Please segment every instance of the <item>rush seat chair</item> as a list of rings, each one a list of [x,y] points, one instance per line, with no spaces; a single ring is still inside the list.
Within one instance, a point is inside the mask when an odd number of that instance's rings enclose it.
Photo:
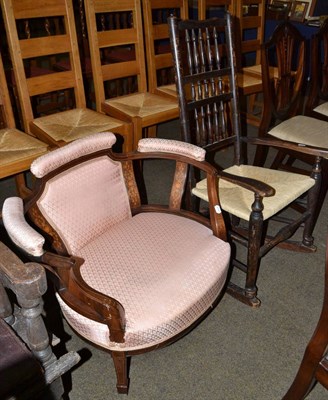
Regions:
[[[16,128],[16,126],[6,79],[1,54],[0,55],[0,108],[1,112],[0,119],[0,179],[6,178],[10,176],[14,176],[16,182],[17,192],[20,196],[25,197],[29,191],[26,181],[24,173],[28,171],[33,160],[48,151],[48,145]]]
[[[316,207],[321,178],[320,171],[320,162],[322,157],[327,157],[327,150],[298,145],[294,143],[265,138],[245,138],[240,135],[240,112],[238,104],[237,87],[231,29],[231,18],[228,12],[224,18],[210,19],[202,21],[182,20],[173,17],[169,19],[170,32],[176,75],[177,90],[179,97],[182,140],[203,147],[207,152],[208,161],[218,166],[220,201],[225,216],[231,242],[245,247],[247,251],[246,262],[242,262],[239,256],[233,259],[232,266],[246,273],[245,285],[237,284],[230,280],[227,291],[245,304],[255,307],[261,305],[257,295],[257,282],[261,258],[270,250],[278,245],[284,245],[291,249],[308,252],[315,251],[313,235],[313,213]],[[242,158],[241,143],[292,149],[298,153],[317,155],[311,173],[304,175],[247,165]],[[193,199],[198,198],[207,201],[206,188],[207,182],[195,174],[189,180]],[[307,208],[304,212],[291,219],[289,215],[280,215],[289,206],[304,195],[308,196]],[[299,227],[303,230],[302,240],[288,241]],[[282,223],[276,230],[271,222],[274,218]],[[223,165],[223,149],[232,159],[226,157]]]
[[[74,16],[72,0],[49,0],[41,4],[32,0],[5,0],[1,2],[2,12],[18,97],[24,127],[24,131],[55,147],[63,146],[71,141],[89,134],[111,130],[122,137],[124,150],[128,151],[132,149],[132,128],[131,124],[95,111],[86,107],[86,103]],[[33,105],[35,99],[46,94],[53,94],[70,97],[69,106],[52,114],[39,114]],[[53,64],[47,66],[47,71],[39,75],[31,75],[29,65],[33,62],[48,63],[51,58],[57,66],[59,61],[67,60],[68,69],[58,71]],[[56,24],[56,29],[50,29]],[[43,26],[48,29],[41,30]],[[48,23],[40,23],[44,20]],[[28,37],[25,36],[28,29]]]
[[[215,306],[224,291],[230,259],[230,247],[226,240],[225,226],[219,204],[217,188],[217,172],[211,165],[204,161],[205,153],[203,149],[183,142],[154,138],[140,140],[137,152],[128,154],[114,154],[111,149],[116,137],[111,133],[101,133],[77,140],[38,159],[33,163],[31,170],[37,179],[33,194],[24,205],[20,198],[14,197],[5,200],[3,208],[4,225],[13,242],[30,257],[45,264],[56,281],[59,303],[68,322],[83,337],[111,353],[116,370],[118,391],[125,394],[128,390],[128,358],[132,355],[149,351],[170,343],[187,333]],[[144,164],[153,158],[171,161],[176,166],[167,204],[142,204],[138,189],[140,181],[134,173],[142,159]],[[200,168],[207,177],[210,209],[210,219],[182,209],[181,204],[189,164],[196,168]]]
[[[85,8],[95,93],[97,110],[117,118],[122,119],[133,124],[134,148],[136,148],[138,141],[144,136],[155,137],[158,124],[178,118],[179,113],[177,100],[152,93],[147,86],[147,69],[144,45],[144,33],[142,21],[142,9],[140,0],[129,0],[122,2],[106,2],[98,0],[85,0]],[[107,53],[127,54],[125,58],[121,57],[108,59]],[[112,93],[118,83],[123,89],[121,94],[117,95]],[[128,24],[123,24],[123,16],[127,16]],[[127,84],[132,78],[134,85]]]
[[[182,19],[188,19],[188,0],[182,0],[166,1],[158,0],[142,0],[143,12],[143,24],[145,33],[145,39],[147,62],[148,88],[150,92],[167,97],[172,98],[177,102],[176,86],[174,80],[174,72],[171,47],[169,37],[167,19],[170,15],[174,15]]]

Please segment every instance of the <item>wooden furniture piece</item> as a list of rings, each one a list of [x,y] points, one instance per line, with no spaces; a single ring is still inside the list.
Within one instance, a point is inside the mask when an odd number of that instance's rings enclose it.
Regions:
[[[173,15],[183,19],[188,19],[188,0],[171,0],[167,1],[157,0],[142,0],[143,10],[143,23],[145,35],[145,39],[147,62],[148,86],[149,92],[160,95],[167,96],[177,101],[176,85],[174,79],[174,72],[171,47],[170,45],[167,20],[168,16]]]
[[[39,156],[47,152],[49,146],[39,140],[17,129],[16,128],[11,102],[6,80],[2,59],[0,53],[0,108],[1,112],[0,117],[0,179],[11,176],[15,176],[16,185],[18,194],[23,197],[29,192],[25,179],[24,172],[28,170],[32,161]]]
[[[274,137],[284,141],[294,142],[300,147],[320,147],[328,150],[328,122],[307,116],[301,115],[302,95],[302,89],[304,78],[305,41],[298,31],[296,27],[288,22],[282,22],[275,30],[270,40],[263,46],[262,53],[264,102],[263,118],[259,130],[259,137]],[[272,164],[272,168],[288,170],[304,173],[304,163],[301,167],[294,161],[301,160],[311,165],[317,161],[315,154],[302,154],[286,149],[278,151]],[[328,165],[326,158],[321,166],[322,170],[322,181],[319,196],[314,214],[313,225],[317,219],[326,194],[327,188]],[[258,146],[254,161],[255,165],[264,165],[268,153]],[[273,76],[270,70],[269,64],[273,54],[278,62],[277,66],[278,76]]]
[[[324,120],[324,121],[328,121],[328,18],[323,24],[318,32],[311,38],[311,53],[310,78],[309,85],[310,87],[308,97],[305,106],[305,115]]]
[[[236,40],[237,66],[238,80],[237,80],[242,104],[241,105],[245,113],[246,123],[253,125],[258,127],[261,121],[262,109],[262,102],[259,98],[262,93],[262,82],[261,59],[260,49],[264,39],[265,13],[265,0],[236,0],[235,8]]]
[[[123,148],[129,151],[132,147],[132,128],[130,124],[87,108],[85,104],[85,97],[75,28],[73,8],[71,0],[49,0],[41,4],[32,0],[3,0],[1,4],[3,16],[14,74],[24,126],[26,132],[37,137],[53,146],[61,146],[77,138],[96,132],[111,131],[122,136],[124,140]],[[33,107],[33,101],[36,97],[45,93],[69,96],[73,104],[71,109],[65,110],[49,115],[36,115],[36,111]],[[66,59],[71,69],[62,71],[51,70],[51,74],[45,73],[38,76],[29,76],[26,66],[34,60],[49,60],[50,57],[55,61]],[[39,29],[43,26],[48,26],[48,32],[43,32]],[[30,37],[26,38],[25,30],[28,29]],[[53,25],[57,26],[54,31],[49,31]],[[47,20],[47,24],[41,24],[42,20]],[[25,32],[21,39],[21,31]]]
[[[312,337],[308,343],[300,366],[296,376],[293,382],[285,395],[284,395],[283,400],[300,400],[305,399],[312,389],[315,383],[321,383],[328,391],[328,355],[327,351],[328,347],[328,242],[327,240],[326,258],[324,296],[321,314],[315,330]]]
[[[35,161],[30,169],[37,179],[34,194],[25,205],[28,216],[39,228],[41,235],[25,221],[22,200],[16,197],[6,199],[3,208],[4,226],[15,244],[30,256],[46,264],[57,280],[58,298],[66,319],[79,334],[99,346],[111,352],[116,370],[118,391],[125,394],[128,390],[128,357],[151,350],[172,342],[185,334],[215,306],[224,288],[230,259],[230,247],[226,240],[224,220],[219,210],[216,169],[204,161],[206,151],[190,144],[172,140],[151,138],[140,140],[137,152],[128,154],[115,154],[111,150],[116,138],[112,133],[101,133],[78,140]],[[138,189],[142,181],[133,172],[139,165],[153,159],[170,160],[175,166],[175,171],[168,195],[168,204],[142,204]],[[182,198],[189,165],[200,169],[207,176],[210,216],[210,220],[198,214],[181,209]]]
[[[265,0],[198,0],[198,11],[199,19],[203,20],[205,17],[222,16],[225,11],[229,11],[233,18],[234,30],[234,37],[236,52],[236,61],[237,81],[238,85],[241,105],[243,112],[242,116],[245,117],[242,126],[246,127],[246,123],[256,126],[258,126],[261,118],[261,102],[256,101],[257,97],[262,91],[261,65],[260,62],[260,48],[264,38],[265,12]]]
[[[60,377],[80,361],[80,356],[74,352],[69,352],[57,359],[49,342],[49,336],[42,317],[43,309],[42,297],[47,289],[46,273],[43,267],[36,263],[29,263],[25,264],[6,246],[0,241],[0,342],[1,346],[0,369],[1,382],[0,389],[0,399],[54,399],[61,399],[65,391]],[[17,297],[17,304],[13,305],[11,300],[13,296],[9,295],[9,291]]]
[[[217,14],[223,12],[228,11],[233,15],[235,15],[236,0],[198,0],[197,4],[198,8],[198,19],[201,20],[207,19],[214,16],[214,15],[210,15],[213,13]]]
[[[143,136],[143,128],[147,130],[146,136],[155,136],[156,126],[161,123],[178,117],[179,112],[176,100],[154,94],[147,91],[147,83],[142,20],[141,13],[142,13],[140,0],[115,1],[105,2],[98,0],[85,0],[85,7],[92,67],[97,109],[115,117],[123,119],[133,123],[134,148],[136,148],[138,141]],[[124,89],[123,94],[117,95],[111,91],[117,84],[118,79]],[[120,57],[108,57],[108,54],[119,53]],[[129,85],[128,78],[133,80],[134,85]],[[127,55],[124,60],[123,54]]]
[[[260,306],[260,301],[257,297],[257,289],[256,285],[261,259],[269,250],[278,245],[283,245],[291,249],[307,252],[314,252],[312,213],[316,206],[317,196],[320,186],[320,169],[319,160],[321,156],[327,156],[328,151],[314,148],[300,147],[297,144],[275,140],[241,137],[233,49],[231,37],[231,19],[228,13],[225,18],[213,19],[201,21],[180,21],[174,17],[169,19],[171,40],[176,71],[181,117],[181,134],[183,140],[204,147],[212,158],[214,153],[231,146],[234,150],[234,159],[230,166],[219,172],[219,185],[220,203],[226,217],[230,217],[229,240],[247,247],[247,262],[243,263],[235,258],[231,265],[240,269],[246,273],[245,286],[239,286],[230,281],[227,291],[240,300],[251,306]],[[296,174],[243,164],[241,149],[242,142],[286,148],[317,156],[311,175]],[[308,209],[293,220],[286,218],[279,218],[283,226],[278,231],[272,232],[274,228],[270,222],[302,195],[308,195]],[[192,191],[195,196],[207,201],[205,180],[198,181]],[[304,228],[301,243],[288,241],[298,228]],[[220,163],[219,152],[214,162]]]
[[[310,70],[309,91],[305,107],[305,115],[325,121],[328,123],[328,19],[323,24],[318,32],[311,38],[311,61]],[[322,183],[316,213],[317,218],[318,218],[328,190],[328,160],[326,160],[322,166]],[[328,128],[326,128],[326,135],[323,131],[322,135],[328,136],[327,135]],[[322,142],[322,145],[327,144],[327,142]]]

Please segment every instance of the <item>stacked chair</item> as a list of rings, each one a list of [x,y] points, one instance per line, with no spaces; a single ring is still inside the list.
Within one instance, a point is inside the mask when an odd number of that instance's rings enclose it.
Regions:
[[[37,2],[29,0],[23,2],[19,0],[3,0],[1,4],[3,17],[14,75],[14,82],[16,86],[24,129],[28,133],[55,147],[62,146],[75,139],[95,132],[111,131],[121,136],[124,150],[132,150],[132,125],[126,122],[86,108],[86,104],[74,18],[72,2],[68,0],[51,0],[41,5]],[[68,98],[72,106],[49,115],[38,115],[35,106],[35,99],[46,94],[54,94]],[[30,65],[35,61],[42,67],[46,60],[47,64],[40,75],[30,75]],[[70,68],[63,70],[57,70],[55,66],[65,59]],[[50,59],[56,61],[53,66],[48,64]],[[41,31],[43,25],[45,32]]]
[[[37,180],[35,188],[25,207],[21,198],[13,197],[6,199],[3,208],[3,220],[5,228],[15,245],[31,258],[46,265],[55,281],[60,305],[67,320],[80,335],[111,353],[116,370],[118,391],[125,394],[128,390],[128,358],[132,355],[146,352],[172,342],[189,332],[217,303],[224,291],[230,260],[230,246],[226,241],[226,231],[223,217],[219,210],[216,169],[205,161],[205,150],[187,143],[165,139],[147,138],[139,142],[138,151],[130,154],[114,153],[111,149],[115,142],[115,136],[110,133],[100,133],[77,140],[34,161],[31,170]],[[176,169],[168,192],[168,204],[142,204],[139,190],[141,171],[135,174],[141,161],[145,163],[149,158],[172,162]],[[195,213],[181,208],[189,165],[201,170],[207,176],[210,219]],[[24,207],[28,218],[38,230],[25,220]],[[162,163],[156,165],[160,168],[165,168]]]
[[[20,196],[24,197],[29,193],[29,189],[26,183],[25,172],[29,170],[31,162],[36,158],[48,151],[48,145],[16,128],[14,116],[9,93],[2,59],[0,54],[0,100],[1,112],[0,147],[0,179],[11,176],[15,176],[17,191]]]
[[[172,98],[177,102],[177,97],[171,47],[169,37],[167,19],[169,15],[174,15],[182,19],[188,19],[188,0],[160,1],[162,0],[143,0],[143,23],[145,35],[145,39],[147,62],[148,84],[149,92]]]
[[[145,136],[155,136],[157,124],[177,118],[179,114],[177,100],[155,94],[148,90],[144,47],[141,4],[140,0],[130,0],[123,3],[117,2],[106,2],[95,0],[85,0],[85,8],[96,102],[97,110],[117,118],[122,119],[133,124],[134,140],[134,148],[136,148],[138,141],[143,135],[145,129]],[[122,94],[112,94],[112,87],[117,84],[120,80]],[[128,85],[131,80],[133,84]]]
[[[246,247],[247,251],[247,259],[246,264],[236,257],[231,264],[246,273],[246,285],[238,285],[230,281],[228,288],[229,293],[250,306],[260,306],[256,285],[261,259],[268,251],[278,245],[304,252],[315,251],[312,234],[314,226],[314,215],[321,183],[320,164],[322,157],[327,157],[328,150],[314,147],[300,146],[296,143],[270,138],[241,138],[238,100],[230,17],[228,13],[225,18],[201,21],[180,21],[176,18],[169,18],[171,41],[176,71],[181,118],[182,139],[205,148],[210,159],[222,149],[233,146],[234,152],[234,159],[231,166],[219,172],[219,190],[221,207],[229,223],[229,236],[232,241]],[[307,155],[315,156],[312,171],[306,175],[253,166],[244,164],[241,148],[243,142],[293,151]],[[279,214],[304,196],[308,198],[305,211],[292,220],[286,215]],[[199,180],[191,192],[201,199],[207,201],[206,190],[206,180]],[[289,240],[299,228],[303,230],[301,242]],[[272,220],[282,223],[282,227],[273,232]],[[191,176],[190,182],[197,180],[197,176]]]

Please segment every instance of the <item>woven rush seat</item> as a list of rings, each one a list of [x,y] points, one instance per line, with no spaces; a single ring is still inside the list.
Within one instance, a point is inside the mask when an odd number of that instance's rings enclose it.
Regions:
[[[328,149],[328,125],[326,121],[322,121],[315,118],[310,118],[306,116],[298,115],[287,120],[282,122],[278,125],[271,129],[268,133],[273,136],[280,139],[295,142],[304,145],[314,146],[323,148]],[[328,106],[327,111],[328,113]]]
[[[132,117],[146,117],[150,116],[155,113],[164,113],[168,111],[177,109],[177,104],[170,99],[148,93],[137,93],[135,94],[131,94],[114,99],[109,99],[105,100],[104,104],[119,110],[123,110],[128,115]]]
[[[326,102],[314,108],[314,112],[315,111],[328,117],[328,102]]]
[[[167,94],[174,97],[174,96],[177,97],[176,85],[175,84],[171,84],[169,85],[163,85],[158,87],[157,90],[159,92],[164,92],[162,93]]]
[[[107,325],[95,322],[78,314],[61,301],[61,306],[67,320],[82,336],[103,347],[113,350],[135,350],[156,345],[178,334],[191,324],[212,305],[223,287],[226,274],[222,275],[222,270],[226,269],[229,262],[230,248],[227,243],[214,237],[211,230],[193,221],[177,216],[159,213],[145,213],[136,216],[116,225],[95,240],[89,243],[76,254],[86,260],[81,269],[81,275],[88,285],[101,292],[118,300],[124,306],[126,314],[126,330],[124,343],[114,343],[109,341]],[[163,269],[168,273],[163,275]]]
[[[304,175],[246,165],[235,165],[224,170],[224,172],[242,177],[246,177],[258,180],[267,184],[275,189],[275,195],[271,197],[265,197],[263,200],[264,209],[263,210],[263,220],[267,219],[274,215],[300,196],[302,194],[312,187],[315,183],[314,179]],[[249,221],[251,211],[251,207],[254,201],[254,196],[252,192],[239,186],[223,180],[219,180],[220,200],[222,209],[245,220]],[[208,202],[206,179],[198,182],[192,192],[195,195]]]
[[[25,169],[29,169],[31,162],[39,156],[47,152],[48,145],[33,137],[25,134],[14,128],[6,128],[0,130],[0,178],[4,178],[10,174],[18,173]]]
[[[63,141],[67,143],[76,139],[101,131],[110,131],[122,125],[122,121],[116,120],[105,115],[89,109],[83,108],[74,109],[55,114],[49,115],[35,119],[32,124],[41,130],[46,130],[48,135],[53,139],[57,141]]]
[[[237,80],[238,86],[244,90],[245,94],[261,92],[262,90],[262,80],[260,76],[257,77],[254,73],[254,75],[250,74],[245,74],[237,73]]]

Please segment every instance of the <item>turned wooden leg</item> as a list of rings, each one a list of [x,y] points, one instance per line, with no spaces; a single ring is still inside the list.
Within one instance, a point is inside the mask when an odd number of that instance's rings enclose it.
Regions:
[[[315,184],[310,190],[308,194],[307,205],[308,203],[308,208],[311,212],[311,216],[305,222],[303,234],[303,245],[309,247],[313,246],[314,239],[312,235],[314,228],[317,215],[316,215],[322,180],[321,171],[321,165],[320,161],[321,161],[319,157],[317,157],[314,165],[312,171],[311,177],[315,180]]]
[[[114,363],[116,373],[117,381],[117,385],[116,385],[118,393],[127,394],[128,392],[128,385],[129,381],[128,376],[127,357],[126,353],[122,351],[120,352],[113,351],[112,356]]]
[[[250,217],[249,226],[248,248],[247,261],[247,269],[245,289],[245,296],[253,303],[254,301],[254,306],[259,306],[260,302],[257,298],[257,290],[256,283],[258,275],[260,263],[260,250],[262,242],[263,224],[263,216],[262,212],[263,208],[262,198],[256,194],[255,200],[252,206],[252,212]]]

